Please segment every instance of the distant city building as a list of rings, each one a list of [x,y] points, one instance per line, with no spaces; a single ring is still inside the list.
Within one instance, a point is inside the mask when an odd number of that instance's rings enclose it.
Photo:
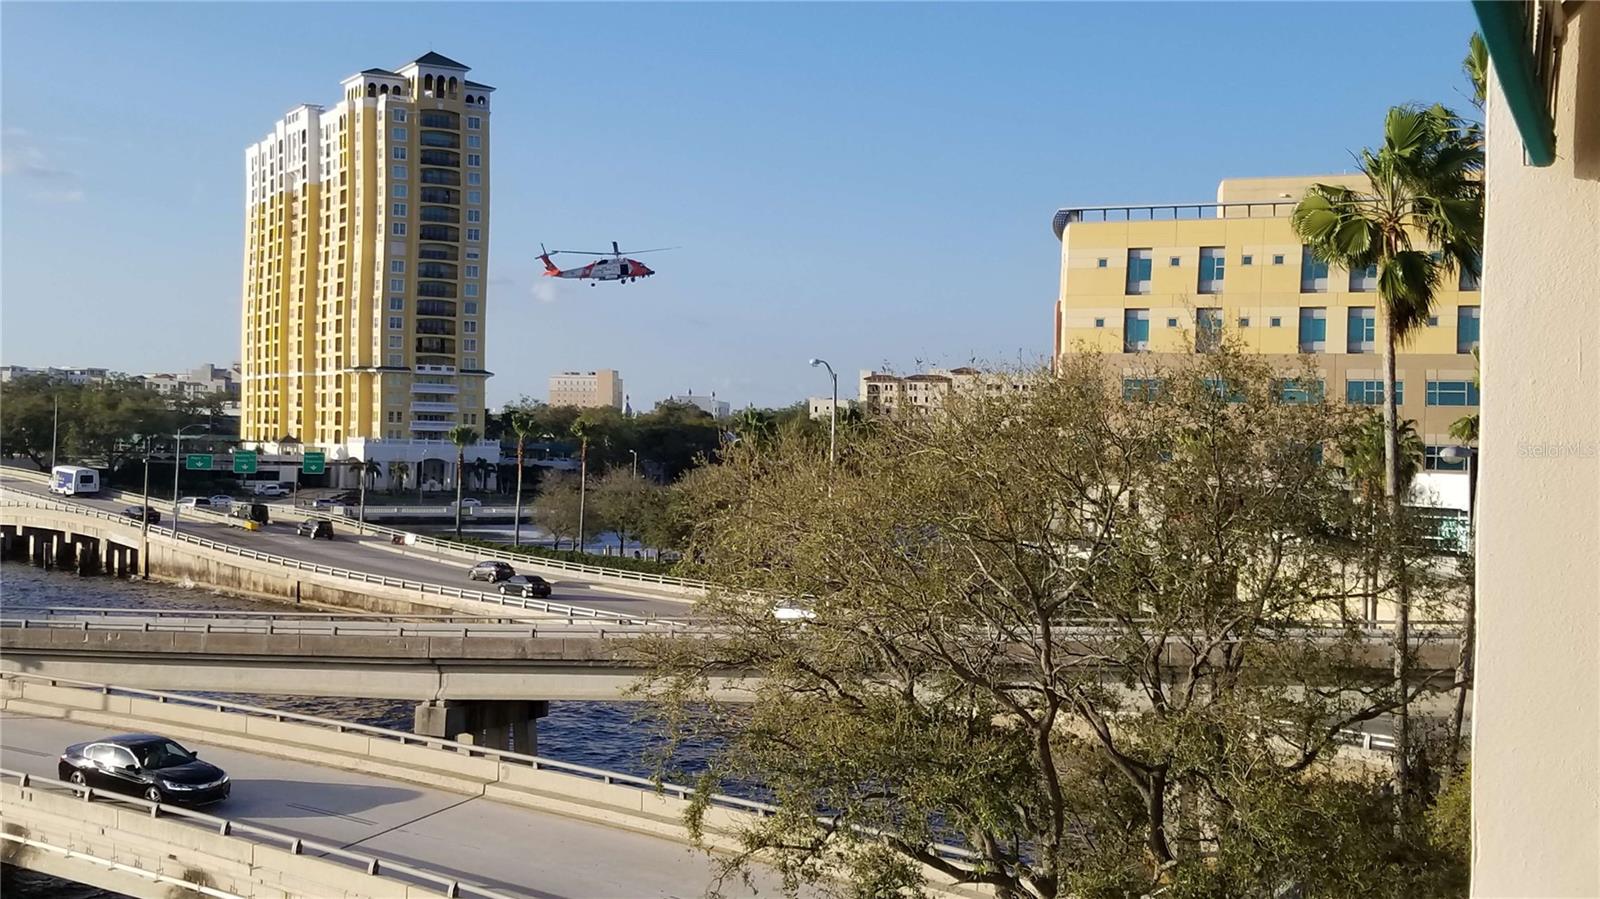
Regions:
[[[237,401],[240,393],[237,364],[229,369],[206,363],[184,374],[148,373],[136,377],[140,382],[162,394],[196,400],[220,394]]]
[[[807,402],[809,417],[815,420],[829,420],[832,416],[835,402],[831,396],[825,397],[808,397]],[[838,413],[841,417],[856,406],[856,401],[845,398],[841,398],[838,402]]]
[[[336,103],[296,105],[244,150],[245,238],[242,295],[242,439],[270,452],[282,445],[327,453],[329,461],[357,458],[382,464],[406,461],[414,478],[450,483],[455,454],[445,435],[457,426],[484,429],[490,195],[491,87],[467,79],[468,66],[432,51],[391,70],[369,67],[342,80]],[[499,444],[486,440],[466,448],[466,461],[498,460]]]
[[[120,376],[120,374],[104,368],[60,368],[54,367],[34,368],[16,365],[0,365],[0,383],[8,382],[15,378],[25,377],[33,375],[45,375],[77,385],[101,383],[109,379]]]
[[[869,413],[889,413],[908,408],[932,411],[941,408],[946,398],[953,394],[973,395],[980,393],[991,396],[1026,392],[1031,387],[1028,377],[1010,373],[986,372],[970,366],[946,370],[934,369],[926,372],[903,376],[890,373],[864,370],[860,373],[858,399],[862,408]]]
[[[725,401],[718,400],[714,392],[709,395],[699,395],[691,391],[685,394],[670,396],[662,402],[696,406],[718,420],[728,418],[731,413],[731,404]]]
[[[624,381],[616,369],[601,369],[594,371],[584,372],[570,371],[551,376],[549,380],[548,402],[550,406],[572,406],[582,408],[589,408],[609,406],[620,410],[625,407]]]

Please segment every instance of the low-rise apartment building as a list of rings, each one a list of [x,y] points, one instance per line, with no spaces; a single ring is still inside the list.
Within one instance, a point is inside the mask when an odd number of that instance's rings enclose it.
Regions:
[[[589,408],[609,406],[621,410],[625,407],[624,381],[616,369],[600,369],[586,372],[574,371],[563,372],[549,377],[548,402],[550,406],[570,406],[582,408]]]
[[[887,372],[861,370],[859,379],[858,400],[863,411],[875,414],[885,414],[907,409],[933,411],[942,407],[947,397],[953,394],[973,394],[997,395],[1026,392],[1030,387],[1028,375],[1020,373],[988,372],[972,367],[959,367],[950,370],[938,369],[902,376]]]
[[[1215,202],[1137,206],[1066,207],[1056,213],[1052,225],[1061,243],[1060,290],[1054,313],[1054,358],[1085,351],[1103,353],[1134,383],[1152,356],[1203,351],[1226,336],[1245,348],[1294,365],[1309,355],[1328,396],[1377,407],[1383,401],[1382,354],[1384,335],[1375,268],[1349,272],[1316,260],[1294,231],[1289,216],[1308,186],[1317,182],[1362,188],[1359,176],[1230,179],[1221,182]],[[1481,312],[1479,287],[1469,274],[1451,272],[1437,293],[1433,317],[1402,346],[1397,362],[1397,398],[1401,418],[1413,420],[1426,445],[1428,470],[1447,470],[1465,465],[1442,456],[1451,423],[1477,410],[1476,358]]]

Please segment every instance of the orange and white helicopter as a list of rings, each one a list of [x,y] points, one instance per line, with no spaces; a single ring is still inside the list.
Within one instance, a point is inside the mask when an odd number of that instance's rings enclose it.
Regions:
[[[625,257],[614,240],[611,253],[563,250],[547,251],[541,243],[541,259],[545,265],[544,276],[588,280],[593,287],[600,281],[614,281],[626,283],[655,274],[653,270],[637,260]],[[564,270],[552,263],[551,256],[562,253],[602,257],[595,262]],[[671,247],[639,251],[629,251],[641,254],[676,248]]]

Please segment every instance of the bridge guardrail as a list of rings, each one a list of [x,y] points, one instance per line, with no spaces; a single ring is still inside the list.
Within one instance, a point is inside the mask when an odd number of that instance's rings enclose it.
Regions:
[[[444,897],[482,897],[486,899],[515,899],[507,894],[464,883],[455,878],[412,865],[348,850],[340,846],[301,837],[264,827],[215,816],[194,810],[103,790],[34,776],[12,769],[0,768],[0,776],[15,780],[19,787],[71,793],[87,802],[104,799],[147,809],[151,818],[172,817],[205,826],[221,836],[234,837],[287,849],[294,855],[312,854],[363,870],[377,879],[400,880],[385,872],[391,871],[413,880],[436,886]]]
[[[715,585],[708,581],[576,563],[464,544],[364,521],[361,527],[374,533],[403,538],[407,545],[418,545],[477,556],[483,558],[503,560],[593,577],[609,578],[706,592]],[[278,513],[345,521],[355,517],[347,513],[340,516],[327,515],[321,510],[274,504],[271,508]],[[47,484],[48,476],[42,473],[6,466],[0,472]],[[218,514],[208,510],[186,510],[185,514],[205,513]],[[453,507],[440,507],[448,511]]]
[[[463,622],[412,623],[376,621],[368,623],[360,619],[327,620],[267,617],[258,615],[255,619],[230,618],[181,621],[162,620],[120,621],[110,617],[72,620],[0,616],[0,630],[64,630],[85,633],[93,631],[158,633],[178,633],[341,636],[426,637],[496,637],[591,637],[601,639],[617,639],[660,634],[661,629],[644,626],[621,626],[617,628],[569,626],[562,622],[553,627],[541,627],[530,622],[515,624],[482,624],[478,626]],[[667,633],[676,636],[716,635],[711,630],[669,629]]]
[[[237,546],[181,532],[174,534],[171,528],[151,524],[150,533],[233,555],[290,568],[364,583],[415,591],[420,593],[483,602],[487,604],[541,612],[574,620],[580,618],[609,621],[620,624],[654,624],[672,620],[653,616],[643,617],[619,615],[601,610],[542,600],[508,596],[392,577],[305,561]],[[0,507],[41,508],[88,516],[133,529],[141,528],[139,521],[82,504],[71,504],[35,497],[32,501],[0,500]]]

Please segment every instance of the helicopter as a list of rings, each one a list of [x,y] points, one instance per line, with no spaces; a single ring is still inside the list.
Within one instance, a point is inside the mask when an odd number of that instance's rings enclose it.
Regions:
[[[600,281],[616,281],[620,283],[627,283],[656,274],[653,270],[637,260],[625,257],[614,240],[611,253],[599,252],[563,250],[549,251],[541,243],[541,259],[545,266],[544,275],[550,277],[567,278],[591,281],[590,286],[594,286]],[[552,263],[551,256],[562,253],[602,257],[594,262],[564,270]],[[640,254],[674,249],[670,247],[639,251],[629,251]]]

